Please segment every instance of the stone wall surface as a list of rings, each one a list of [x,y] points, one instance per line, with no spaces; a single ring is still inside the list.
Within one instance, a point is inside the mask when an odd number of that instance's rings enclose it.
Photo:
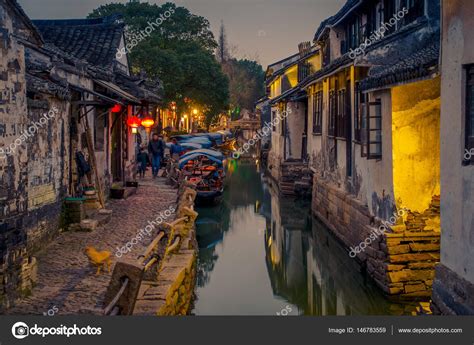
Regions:
[[[440,239],[439,224],[439,198],[433,198],[432,209],[426,211],[424,215],[414,214],[408,211],[402,216],[395,216],[395,221],[387,223],[371,215],[368,208],[354,197],[316,177],[314,179],[312,207],[314,214],[327,225],[334,234],[347,248],[350,256],[356,258],[363,265],[370,276],[387,295],[394,295],[403,299],[412,299],[430,297],[434,275],[434,269],[439,260]]]

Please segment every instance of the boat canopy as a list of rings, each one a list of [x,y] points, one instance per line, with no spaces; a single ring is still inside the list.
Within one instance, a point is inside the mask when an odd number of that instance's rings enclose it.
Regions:
[[[179,169],[182,169],[189,161],[194,160],[202,156],[204,156],[210,160],[216,163],[220,166],[223,166],[222,160],[219,159],[211,155],[209,155],[201,153],[194,153],[192,154],[188,154],[183,157],[179,160]]]
[[[197,153],[204,155],[209,155],[214,157],[222,161],[225,158],[223,154],[219,151],[208,149],[197,149],[188,152],[184,154],[181,158],[185,158],[186,156],[191,155]]]

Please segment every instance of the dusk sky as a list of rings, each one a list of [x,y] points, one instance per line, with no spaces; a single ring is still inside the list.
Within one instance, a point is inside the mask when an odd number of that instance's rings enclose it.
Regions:
[[[211,22],[211,28],[217,37],[221,20],[223,20],[225,25],[229,44],[236,47],[238,57],[245,57],[258,60],[265,68],[269,64],[297,52],[298,43],[312,40],[314,33],[322,20],[332,15],[341,8],[346,0],[178,0],[172,2],[187,8],[193,13],[206,17]],[[95,8],[103,4],[114,2],[125,3],[129,0],[83,0],[79,1],[71,0],[18,0],[31,19],[52,19],[81,18],[85,17]],[[164,4],[166,1],[149,0],[150,3]]]

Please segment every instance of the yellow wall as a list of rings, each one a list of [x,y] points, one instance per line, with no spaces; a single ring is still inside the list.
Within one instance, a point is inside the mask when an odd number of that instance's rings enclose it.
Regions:
[[[398,207],[406,207],[414,211],[423,211],[428,208],[433,195],[440,195],[440,77],[433,79],[392,88],[392,122],[393,152],[393,174],[395,199]]]
[[[291,88],[295,87],[298,83],[298,67],[299,66],[295,65],[286,70],[285,73],[285,77],[290,87]]]
[[[273,82],[270,87],[270,98],[274,98],[280,95],[281,93],[281,77],[277,77]]]
[[[311,66],[311,73],[314,73],[320,70],[321,68],[321,61],[320,56],[321,55],[317,54],[308,59],[307,61]]]

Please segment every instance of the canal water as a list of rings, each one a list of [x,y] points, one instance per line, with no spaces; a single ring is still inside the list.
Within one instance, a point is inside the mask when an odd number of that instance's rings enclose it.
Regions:
[[[197,233],[199,249],[198,274],[194,314],[199,315],[380,315],[407,314],[407,306],[389,302],[361,271],[359,266],[330,234],[327,228],[311,216],[310,204],[279,197],[277,186],[263,176],[255,162],[249,162],[230,160],[227,164],[227,185],[222,202],[216,206],[198,208]]]

